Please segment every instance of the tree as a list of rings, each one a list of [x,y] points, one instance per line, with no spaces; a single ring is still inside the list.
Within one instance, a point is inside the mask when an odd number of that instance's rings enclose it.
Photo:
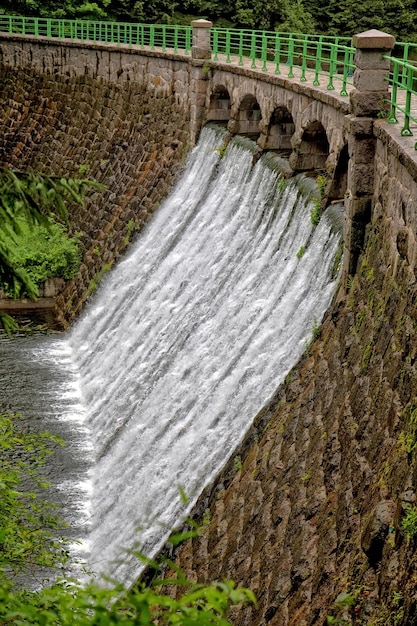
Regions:
[[[409,41],[415,38],[417,12],[412,0],[365,0],[361,3],[357,3],[352,0],[330,0],[324,5],[315,0],[311,0],[310,9],[316,17],[318,31],[329,35],[340,35],[349,37],[355,34],[374,28],[394,34],[399,40]]]
[[[54,220],[59,219],[63,224],[68,221],[67,203],[71,201],[82,203],[85,190],[88,186],[103,187],[90,180],[45,176],[34,173],[13,171],[4,167],[0,167],[0,222],[2,226],[0,232],[0,288],[11,297],[16,298],[27,295],[34,300],[37,296],[39,283],[43,275],[48,276],[48,268],[54,267],[62,273],[74,269],[74,263],[78,261],[77,242],[68,238],[65,231]],[[0,311],[0,323],[8,333],[15,330],[18,326],[10,316]],[[65,257],[65,269],[56,257],[50,257],[54,251],[50,245],[53,240],[56,254]],[[34,241],[28,235],[32,231],[38,241]],[[24,251],[22,245],[25,240],[28,245]],[[41,239],[46,241],[42,252]],[[74,274],[68,273],[67,277]]]
[[[63,445],[62,440],[48,433],[28,433],[18,426],[20,415],[0,414],[0,588],[10,587],[16,577],[23,572],[27,574],[39,568],[55,566],[59,562],[60,567],[65,565],[66,557],[64,541],[56,537],[54,532],[63,526],[56,516],[55,509],[36,493],[49,485],[41,478],[40,471],[47,457],[52,453],[51,445]]]

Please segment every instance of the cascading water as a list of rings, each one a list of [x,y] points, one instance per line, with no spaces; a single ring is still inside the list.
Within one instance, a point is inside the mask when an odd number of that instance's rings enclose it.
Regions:
[[[184,512],[178,492],[179,485],[193,502],[239,443],[253,418],[303,352],[315,319],[320,320],[330,301],[335,285],[329,278],[339,240],[324,218],[312,234],[310,210],[295,184],[282,184],[276,171],[261,161],[252,168],[252,152],[237,142],[230,144],[224,158],[220,158],[221,135],[215,129],[205,129],[177,187],[144,231],[132,252],[113,272],[70,338],[80,371],[89,424],[95,444],[96,462],[94,470],[93,525],[91,539],[91,567],[131,582],[137,572],[138,562],[130,556],[121,557],[123,548],[130,548],[137,543],[152,553]],[[300,259],[296,252],[312,238]]]
[[[180,182],[143,232],[127,257],[111,272],[69,337],[43,338],[39,347],[22,339],[25,357],[35,363],[45,359],[59,371],[69,370],[64,383],[60,373],[48,378],[48,401],[56,415],[62,414],[62,385],[67,385],[67,414],[80,425],[75,450],[88,460],[91,454],[88,442],[83,449],[79,440],[85,441],[85,428],[89,431],[94,450],[91,473],[92,493],[85,497],[91,510],[91,529],[87,542],[89,567],[130,584],[141,567],[136,558],[124,551],[138,545],[148,553],[154,553],[186,512],[178,491],[181,486],[193,504],[205,485],[211,481],[244,436],[255,414],[266,402],[304,351],[314,323],[319,324],[333,294],[336,279],[330,277],[340,238],[325,215],[314,230],[309,216],[311,207],[295,182],[285,182],[263,158],[253,167],[251,150],[239,140],[232,142],[221,159],[222,132],[213,128],[204,128],[198,145],[191,154]],[[31,411],[29,406],[8,409]]]

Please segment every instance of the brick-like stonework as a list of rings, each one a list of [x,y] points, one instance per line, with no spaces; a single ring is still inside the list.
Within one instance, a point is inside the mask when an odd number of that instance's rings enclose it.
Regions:
[[[59,323],[64,327],[75,316],[103,273],[123,250],[134,233],[145,223],[164,197],[172,184],[189,146],[189,107],[176,95],[175,82],[185,80],[180,67],[174,75],[155,69],[156,74],[150,82],[133,76],[127,77],[127,68],[118,80],[116,68],[110,71],[108,80],[81,72],[74,66],[69,65],[68,76],[53,73],[54,57],[42,56],[48,70],[40,74],[33,66],[16,69],[6,66],[0,67],[0,163],[19,169],[31,169],[47,174],[90,178],[106,186],[104,190],[88,190],[84,206],[71,206],[71,227],[74,232],[82,231],[83,260],[78,277],[68,283],[56,300],[56,311]]]

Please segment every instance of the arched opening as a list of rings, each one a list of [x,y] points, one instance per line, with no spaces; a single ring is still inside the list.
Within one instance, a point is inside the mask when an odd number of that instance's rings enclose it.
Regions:
[[[265,145],[265,149],[276,150],[284,155],[288,156],[292,149],[291,138],[295,131],[294,121],[291,114],[285,106],[278,106],[272,113],[267,133],[267,139]]]
[[[253,95],[246,95],[240,103],[238,115],[238,126],[237,133],[248,136],[255,140],[259,137],[260,133],[259,127],[259,123],[261,119],[261,115],[260,106],[256,99]]]
[[[207,115],[207,121],[215,121],[221,123],[227,124],[230,118],[230,112],[231,104],[229,92],[224,86],[217,86],[211,95],[209,109]]]
[[[316,120],[308,124],[303,133],[301,141],[296,151],[296,159],[290,158],[296,163],[290,163],[295,171],[316,171],[325,170],[325,164],[329,154],[329,144],[325,130],[322,124]]]
[[[347,187],[348,165],[349,160],[348,147],[346,143],[341,150],[339,156],[334,172],[328,195],[328,201],[342,200],[345,195]]]

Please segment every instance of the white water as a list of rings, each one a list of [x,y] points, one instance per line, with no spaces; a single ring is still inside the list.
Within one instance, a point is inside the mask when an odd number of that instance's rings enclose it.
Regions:
[[[331,229],[325,213],[301,260],[296,253],[311,237],[310,209],[292,181],[281,190],[278,175],[261,161],[252,169],[252,153],[240,145],[231,145],[222,160],[217,149],[223,141],[217,130],[205,129],[198,147],[191,154],[179,184],[142,233],[127,258],[112,271],[69,336],[36,336],[0,339],[1,410],[22,412],[32,427],[60,434],[69,444],[54,455],[48,477],[54,484],[52,498],[62,506],[74,536],[88,537],[76,554],[88,559],[88,567],[129,583],[136,577],[141,564],[124,550],[133,548],[136,542],[152,555],[162,545],[170,529],[186,514],[177,489],[183,487],[192,504],[237,447],[259,409],[265,404],[303,352],[316,319],[318,324],[329,304],[335,285],[329,278],[339,238]]]
[[[94,443],[96,459],[93,473],[92,530],[89,542],[91,569],[130,583],[138,573],[139,565],[135,558],[123,552],[137,544],[151,553],[161,546],[168,533],[185,512],[177,490],[180,485],[193,503],[242,439],[257,411],[265,404],[303,352],[316,319],[319,324],[334,292],[334,283],[329,279],[339,239],[323,217],[301,259],[296,254],[311,235],[310,208],[303,199],[297,201],[297,186],[288,182],[281,192],[277,174],[260,162],[252,169],[252,152],[235,144],[229,146],[224,159],[219,157],[220,135],[213,129],[204,129],[199,145],[193,150],[179,184],[142,233],[128,257],[112,271],[69,338],[79,372],[87,422]]]

